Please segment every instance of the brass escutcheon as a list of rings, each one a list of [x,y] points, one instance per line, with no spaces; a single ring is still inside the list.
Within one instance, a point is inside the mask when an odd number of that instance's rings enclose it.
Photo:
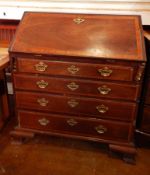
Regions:
[[[107,67],[105,67],[101,69],[98,69],[98,72],[102,75],[100,76],[107,77],[111,75],[113,71]]]
[[[72,74],[76,74],[79,70],[79,68],[74,65],[71,65],[71,66],[67,68],[68,72]]]
[[[37,81],[36,83],[39,88],[43,89],[47,87],[49,83],[43,80],[39,80],[41,81]]]
[[[75,120],[71,118],[72,119],[68,119],[67,122],[70,126],[75,126],[78,122]]]
[[[49,122],[50,121],[46,119],[46,118],[42,118],[37,121],[41,124],[39,125],[46,126]]]
[[[46,105],[50,102],[44,98],[39,98],[41,99],[37,99],[37,101],[40,105],[41,106],[46,107],[44,106],[48,106]]]
[[[78,17],[72,20],[77,24],[80,24],[84,22],[86,20],[80,17]]]
[[[97,133],[101,134],[105,134],[103,133],[107,132],[107,128],[102,125],[99,125],[95,127],[95,131],[96,129]]]
[[[43,72],[45,72],[48,66],[49,65],[47,65],[43,62],[39,62],[39,63],[35,65],[35,67],[36,71]]]
[[[107,112],[109,108],[106,106],[102,104],[102,105],[95,106],[97,107],[95,108],[99,111],[98,112],[102,113],[102,114]]]
[[[74,91],[79,88],[79,85],[74,82],[72,82],[66,86],[71,90]]]
[[[107,95],[111,90],[111,88],[109,88],[105,85],[104,85],[100,87],[98,87],[98,89],[100,93],[100,94],[105,95]]]
[[[68,101],[68,105],[72,108],[76,107],[79,103],[80,102],[78,102],[74,99],[72,99]]]

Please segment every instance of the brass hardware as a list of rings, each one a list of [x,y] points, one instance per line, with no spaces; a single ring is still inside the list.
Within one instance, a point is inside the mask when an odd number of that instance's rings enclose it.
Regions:
[[[101,113],[106,113],[107,112],[109,108],[106,106],[102,104],[103,105],[100,105],[96,106],[96,109]]]
[[[98,69],[98,72],[102,75],[100,76],[107,77],[111,75],[113,71],[107,67],[105,67],[101,69]]]
[[[73,108],[77,106],[79,103],[80,102],[78,102],[74,99],[72,99],[68,101],[68,105]]]
[[[78,122],[77,121],[73,119],[69,119],[68,121],[67,119],[67,123],[71,126],[75,126]]]
[[[145,66],[145,63],[143,63],[140,65],[135,78],[136,81],[140,81],[143,75],[144,70]]]
[[[96,129],[97,133],[101,134],[105,134],[103,133],[107,132],[107,128],[102,125],[99,125],[95,127],[95,131]]]
[[[71,90],[74,91],[79,88],[79,84],[78,86],[75,82],[72,82],[66,86]]]
[[[45,118],[41,118],[43,119],[39,119],[38,122],[41,124],[39,125],[45,126],[49,123],[49,122],[50,121]]]
[[[99,92],[101,93],[99,94],[106,95],[112,90],[105,85],[102,85],[104,86],[98,87]]]
[[[77,24],[79,24],[85,21],[86,20],[80,17],[78,17],[72,20]]]
[[[67,68],[68,72],[70,72],[72,74],[76,74],[79,70],[79,68],[74,65],[71,65],[71,66]]]
[[[41,99],[37,99],[37,101],[40,105],[41,106],[46,107],[44,106],[48,106],[46,105],[50,102],[44,98],[39,98]]]
[[[43,62],[39,62],[39,63],[35,65],[35,69],[40,72],[45,72],[48,66],[49,65],[47,65]]]
[[[39,80],[41,81],[37,81],[36,83],[39,88],[43,89],[47,87],[48,86],[48,82],[47,82],[43,80]]]

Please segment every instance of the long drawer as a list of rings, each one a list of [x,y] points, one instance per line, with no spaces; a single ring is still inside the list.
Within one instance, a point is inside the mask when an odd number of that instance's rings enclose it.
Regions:
[[[26,92],[16,91],[16,102],[17,108],[28,109],[39,110],[49,112],[62,113],[78,115],[78,116],[83,115],[87,115],[92,117],[101,118],[108,118],[120,120],[128,121],[133,119],[136,113],[137,109],[137,105],[134,103],[124,102],[120,101],[104,100],[92,98],[75,97],[73,96],[51,95],[43,93],[34,93]]]
[[[71,79],[57,78],[44,76],[28,75],[14,74],[14,85],[16,89],[29,90],[45,92],[55,93],[76,94],[97,97],[109,98],[116,99],[129,100],[136,101],[139,96],[140,85],[132,85],[120,83],[114,83],[102,81],[93,81],[85,80]]]
[[[113,80],[132,81],[134,80],[134,75],[136,70],[133,65],[130,66],[106,64],[96,64],[76,62],[68,62],[62,61],[64,62],[58,61],[53,61],[41,59],[40,60],[36,59],[19,58],[18,60],[17,58],[17,69],[19,72],[34,73],[38,73],[47,75],[51,75],[64,76],[68,76],[86,78]]]
[[[131,131],[132,127],[131,125],[126,123],[120,122],[116,122],[108,121],[97,119],[87,119],[69,116],[64,116],[49,114],[35,112],[23,111],[18,111],[18,115],[20,123],[20,127],[23,128],[41,130],[42,132],[45,131],[64,134],[72,134],[80,136],[81,135],[87,137],[92,137],[102,139],[108,139],[113,140],[111,139],[122,140],[129,140],[129,132]]]

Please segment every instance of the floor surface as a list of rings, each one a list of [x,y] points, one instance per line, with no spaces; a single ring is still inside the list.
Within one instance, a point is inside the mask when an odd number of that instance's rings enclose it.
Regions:
[[[114,157],[109,157],[107,146],[98,143],[78,140],[47,136],[37,136],[33,139],[21,145],[16,145],[12,144],[11,139],[9,135],[10,130],[13,128],[12,124],[8,124],[5,128],[0,135],[0,175],[34,175],[150,175],[150,149],[138,148],[137,150],[136,165],[127,164],[121,160],[120,156]]]

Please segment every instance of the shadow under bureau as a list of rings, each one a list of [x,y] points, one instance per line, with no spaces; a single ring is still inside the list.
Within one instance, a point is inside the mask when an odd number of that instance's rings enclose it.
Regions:
[[[14,39],[9,49],[9,52],[13,69],[13,81],[16,104],[16,114],[18,118],[18,125],[12,133],[13,137],[31,137],[36,133],[48,134],[108,143],[110,150],[122,152],[126,161],[130,162],[130,157],[134,157],[135,153],[134,140],[134,130],[140,96],[141,86],[146,61],[140,17],[136,16],[99,15],[77,14],[69,14],[30,12],[26,12],[23,17],[20,23]]]

